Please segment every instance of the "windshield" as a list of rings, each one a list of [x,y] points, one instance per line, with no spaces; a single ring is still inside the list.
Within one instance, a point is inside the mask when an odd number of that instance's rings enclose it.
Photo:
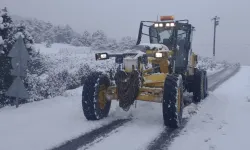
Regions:
[[[165,40],[166,41],[169,40],[173,32],[173,28],[165,29],[167,28],[157,28],[151,27],[149,31],[150,35],[151,43],[159,43],[163,44]],[[159,40],[158,42],[157,38],[158,36]]]
[[[162,43],[165,41],[163,40],[168,40],[172,34],[172,31],[174,30],[168,30],[164,29],[166,30],[159,31],[160,41],[158,42]]]

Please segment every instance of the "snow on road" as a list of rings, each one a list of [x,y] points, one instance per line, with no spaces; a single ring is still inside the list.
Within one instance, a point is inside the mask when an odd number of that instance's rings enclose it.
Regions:
[[[97,143],[90,147],[89,146],[85,146],[81,148],[79,148],[79,150],[83,150],[87,149],[91,150],[108,149],[106,150],[113,149],[126,150],[139,149],[145,147],[150,142],[161,132],[164,127],[163,123],[162,114],[161,108],[162,108],[161,104],[155,103],[151,103],[140,101],[137,102],[137,108],[133,107],[128,111],[130,112],[124,112],[124,115],[128,114],[128,113],[132,115],[133,119],[133,120],[122,127],[123,128],[117,129],[116,133],[102,140],[101,142]]]
[[[250,131],[249,129],[250,125],[250,83],[250,67],[243,66],[238,73],[211,93],[207,100],[203,102],[200,106],[198,113],[192,117],[183,130],[180,136],[175,139],[169,148],[169,150],[183,150],[181,149],[190,150],[226,150],[245,149],[249,149],[250,145],[249,139]]]
[[[155,139],[162,131],[164,131],[165,127],[163,123],[162,112],[162,105],[157,103],[151,103],[139,101],[137,103],[137,108],[132,108],[129,112],[133,115],[133,120],[121,128],[121,130],[117,129],[117,132],[104,139],[101,139],[97,142],[91,145],[91,147],[87,145],[77,150],[84,150],[88,149],[88,150],[111,149],[128,150],[126,149],[145,149],[151,141]],[[191,115],[191,114],[195,112],[198,105],[192,104],[184,108],[184,112],[183,117],[188,119]],[[232,73],[232,68],[222,73],[221,77],[225,77]],[[213,80],[213,85],[209,83],[209,88],[215,85]],[[209,82],[216,78],[209,80]],[[216,81],[218,82],[218,78]]]
[[[64,96],[59,96],[54,98],[22,105],[17,109],[14,107],[7,107],[0,109],[0,139],[1,143],[0,146],[0,150],[42,150],[54,147],[56,145],[61,144],[61,142],[66,141],[72,138],[75,138],[91,130],[102,126],[118,118],[123,118],[121,117],[117,117],[111,113],[109,118],[98,121],[92,122],[86,120],[83,114],[81,106],[81,96],[82,88],[78,88],[77,90],[73,90],[73,92],[68,91]],[[64,97],[68,95],[69,97]]]

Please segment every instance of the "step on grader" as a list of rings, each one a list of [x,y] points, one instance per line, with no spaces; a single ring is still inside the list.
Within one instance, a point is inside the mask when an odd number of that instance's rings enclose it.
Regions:
[[[82,99],[82,105],[84,114],[87,120],[98,120],[108,116],[112,100],[119,100],[119,105],[124,111],[128,111],[133,104],[137,100],[152,102],[162,103],[162,108],[164,124],[170,128],[178,128],[182,122],[182,114],[184,106],[183,92],[193,93],[193,102],[199,102],[207,96],[207,74],[205,70],[199,69],[196,67],[197,63],[197,55],[192,52],[192,36],[195,28],[190,24],[188,20],[174,20],[174,16],[160,16],[161,21],[141,21],[139,31],[137,42],[131,53],[112,54],[110,53],[95,53],[96,60],[104,60],[114,58],[118,67],[110,73],[93,72],[88,76],[83,84]],[[141,43],[143,35],[149,37],[149,43]],[[148,28],[147,33],[142,32],[145,27]]]

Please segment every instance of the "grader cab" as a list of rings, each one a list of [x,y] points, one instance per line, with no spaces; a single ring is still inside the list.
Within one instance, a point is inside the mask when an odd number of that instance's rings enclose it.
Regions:
[[[197,60],[197,56],[192,51],[191,45],[192,41],[192,34],[195,28],[186,20],[182,20],[174,21],[173,16],[163,16],[160,21],[142,21],[140,25],[138,37],[134,52],[130,53],[115,54],[105,53],[99,53],[95,54],[96,60],[100,61],[114,57],[115,61],[118,65],[117,69],[112,73],[115,75],[110,75],[99,72],[92,73],[87,77],[83,86],[82,101],[83,110],[85,117],[89,120],[98,120],[108,116],[112,100],[118,100],[121,108],[126,111],[133,105],[136,100],[152,102],[162,103],[162,108],[164,124],[168,127],[173,128],[177,128],[181,125],[182,119],[182,113],[184,106],[183,92],[193,92],[193,101],[198,102],[207,96],[207,78],[206,71],[196,68]],[[141,43],[142,37],[143,35],[148,36],[150,43]],[[148,33],[143,32],[144,27],[148,27]]]

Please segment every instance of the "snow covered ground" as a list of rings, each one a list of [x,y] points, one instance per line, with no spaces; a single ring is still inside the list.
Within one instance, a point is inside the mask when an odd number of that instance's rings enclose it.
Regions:
[[[0,120],[2,120],[0,124],[0,142],[1,140],[0,149],[3,150],[43,150],[47,148],[50,148],[62,142],[80,135],[95,128],[99,127],[116,119],[116,117],[112,115],[112,110],[111,113],[111,117],[104,120],[92,122],[85,119],[82,111],[81,104],[81,93],[82,88],[79,88],[73,92],[67,91],[64,96],[59,96],[54,98],[32,103],[27,104],[23,105],[17,109],[13,107],[5,107],[0,110]],[[68,96],[71,94],[70,98]]]
[[[218,89],[213,92],[211,92],[209,97],[199,106],[199,111],[189,121],[179,137],[175,138],[175,139],[169,148],[169,150],[183,150],[181,149],[190,150],[228,150],[245,149],[249,149],[250,147],[249,137],[250,133],[249,126],[250,128],[250,116],[249,118],[250,110],[250,66],[243,66],[239,72],[225,83],[221,85]]]
[[[70,139],[77,137],[91,130],[102,126],[109,123],[114,120],[124,118],[129,118],[133,117],[133,120],[124,126],[122,132],[116,133],[122,140],[132,134],[131,138],[128,138],[124,144],[130,145],[129,143],[133,141],[133,148],[139,147],[144,147],[164,128],[162,119],[162,115],[160,110],[161,106],[160,104],[141,102],[137,102],[137,108],[133,108],[128,112],[123,112],[118,106],[118,102],[113,102],[110,114],[108,118],[98,121],[91,122],[86,120],[84,117],[81,106],[81,97],[82,87],[72,90],[67,91],[61,96],[37,102],[35,102],[23,105],[17,109],[13,107],[7,107],[0,109],[0,120],[4,120],[0,125],[0,141],[5,141],[0,144],[0,149],[4,149],[13,150],[17,149],[28,150],[41,150],[50,148]],[[125,142],[118,139],[117,136],[111,136],[104,141],[106,142],[114,142],[114,140],[118,143]],[[96,149],[102,146],[102,144],[98,144],[91,148]],[[138,144],[138,136],[135,135],[140,135],[140,141]],[[126,147],[126,149],[131,149],[132,147]],[[146,114],[144,110],[148,110]]]
[[[163,123],[162,115],[161,108],[162,108],[161,104],[150,103],[144,102],[139,101],[137,107],[138,108],[133,108],[128,112],[130,112],[133,119],[132,121],[126,124],[121,128],[116,130],[115,134],[111,134],[106,138],[100,141],[100,143],[97,139],[97,142],[90,147],[88,145],[78,149],[79,150],[84,150],[88,149],[88,150],[111,149],[128,150],[126,149],[142,150],[146,148],[149,144],[151,142],[162,133],[163,130],[164,132],[165,127]],[[190,118],[191,115],[197,111],[197,105],[196,105],[192,103],[191,105],[187,106],[184,110],[183,118]],[[230,73],[226,71],[223,76],[225,76],[232,73]],[[213,86],[215,84],[209,84],[209,88]],[[203,100],[206,101],[208,100]],[[126,115],[125,113],[124,116]]]
[[[82,87],[73,90],[69,90],[65,92],[60,96],[44,100],[23,105],[17,109],[13,107],[5,107],[0,110],[0,120],[4,120],[0,124],[0,142],[1,140],[0,149],[3,150],[14,150],[18,149],[25,150],[41,150],[53,147],[65,141],[79,136],[91,130],[95,129],[111,122],[114,120],[124,118],[132,118],[134,119],[123,127],[123,132],[118,132],[118,137],[125,138],[129,135],[133,135],[135,136],[130,136],[124,144],[128,145],[127,149],[132,149],[129,145],[129,142],[133,142],[133,148],[139,148],[143,147],[155,137],[163,127],[162,116],[160,109],[161,108],[160,104],[150,104],[143,102],[138,102],[137,108],[133,108],[128,112],[123,112],[118,106],[118,102],[112,102],[112,106],[109,117],[103,120],[91,122],[86,120],[83,114],[81,106],[81,97]],[[74,70],[74,68],[79,63],[86,63],[91,65],[100,69],[104,66],[109,66],[110,61],[103,61],[95,62],[94,57],[94,52],[90,52],[88,48],[67,46],[58,44],[60,45],[52,45],[52,48],[46,48],[40,45],[40,49],[42,53],[50,55],[59,60],[65,60],[56,64],[54,69],[60,69],[61,66],[69,70]],[[116,135],[105,140],[109,143],[116,141],[116,143],[122,142]],[[210,75],[223,68],[223,64],[210,71]],[[140,140],[144,142],[137,143],[138,137],[136,135],[140,135]],[[94,149],[98,149],[102,144],[91,147]],[[150,111],[145,114],[144,110]]]

